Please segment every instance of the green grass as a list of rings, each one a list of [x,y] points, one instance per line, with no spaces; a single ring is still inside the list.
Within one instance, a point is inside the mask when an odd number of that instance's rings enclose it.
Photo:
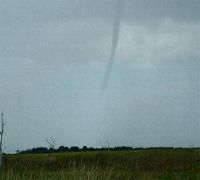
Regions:
[[[0,179],[7,180],[29,180],[36,179],[41,180],[50,179],[57,179],[62,180],[67,179],[82,180],[86,179],[91,180],[100,180],[123,179],[121,180],[130,179],[200,179],[200,150],[196,149],[187,149],[175,150],[169,149],[161,150],[157,150],[123,151],[101,152],[91,152],[69,153],[62,153],[47,155],[49,154],[24,154],[8,155],[4,156],[4,165],[0,172]]]

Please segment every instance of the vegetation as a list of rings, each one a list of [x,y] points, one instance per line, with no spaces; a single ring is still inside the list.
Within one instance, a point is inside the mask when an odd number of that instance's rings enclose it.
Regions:
[[[136,148],[121,146],[123,147],[116,147],[112,148],[112,147],[110,148],[106,147],[98,148],[83,146],[83,148],[79,148],[78,146],[74,146],[70,147],[61,146],[57,149],[50,147],[51,148],[43,147],[38,147],[26,150],[20,151],[21,150],[17,150],[17,153],[25,154],[27,153],[31,154],[29,153],[50,153],[67,152],[79,152],[88,151],[86,152],[91,151],[107,151],[110,150],[108,151],[124,150],[122,151],[127,150],[131,150],[136,149],[134,150],[144,149],[142,148]],[[161,147],[158,149],[162,149],[165,147]],[[154,148],[149,148],[152,149]]]
[[[27,180],[36,179],[41,180],[50,179],[72,179],[76,180],[78,179],[82,180],[87,179],[92,180],[129,179],[200,179],[200,149],[142,149],[140,150],[118,151],[96,151],[92,152],[86,151],[78,152],[56,153],[46,153],[22,154],[6,155],[4,156],[3,167],[0,173],[0,179],[9,180]]]
[[[77,146],[66,147],[64,146],[60,146],[59,148],[55,148],[49,147],[51,148],[43,147],[35,147],[31,149],[24,150],[22,151],[18,150],[15,152],[22,154],[44,153],[52,153],[69,152],[80,152],[99,151],[120,151],[137,150],[165,150],[163,149],[170,150],[168,149],[175,150],[190,150],[191,148],[173,147],[148,147],[150,148],[137,147],[135,148],[126,146],[112,147],[107,147],[97,148],[84,146],[81,148],[80,148]],[[195,149],[200,149],[198,148],[192,148],[194,150]]]

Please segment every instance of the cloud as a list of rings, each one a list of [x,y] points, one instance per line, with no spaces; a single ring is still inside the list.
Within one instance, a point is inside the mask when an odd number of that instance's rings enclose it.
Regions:
[[[169,1],[161,0],[154,0],[150,1],[146,0],[139,0],[141,1],[135,0],[137,1],[127,1],[127,12],[125,16],[127,16],[127,20],[129,20],[129,22],[149,25],[151,27],[153,26],[164,19],[169,18],[174,20],[178,22],[185,22],[189,23],[194,22],[194,23],[199,22],[200,11],[200,2],[197,0],[193,0],[189,1],[185,0],[167,0]]]
[[[183,63],[185,62],[198,64],[200,58],[199,47],[199,43],[200,39],[199,32],[200,34],[199,24],[195,25],[190,25],[185,23],[183,24],[178,24],[171,19],[164,19],[162,23],[158,26],[154,32],[149,31],[147,27],[146,29],[144,26],[125,24],[122,25],[122,31],[119,46],[118,53],[118,57],[119,61],[126,61],[130,62],[134,65],[146,66],[147,67],[157,66],[167,65],[165,64]]]
[[[66,1],[60,0],[56,2],[43,0],[39,2],[31,0],[31,1],[18,0],[17,2],[2,1],[0,21],[1,28],[0,32],[0,36],[2,44],[0,48],[1,57],[12,57],[32,59],[40,67],[67,67],[73,65],[77,66],[85,64],[87,65],[95,62],[106,63],[109,56],[109,50],[111,45],[112,27],[116,1],[112,0],[108,1],[104,0],[102,1],[86,0],[82,1],[78,0],[73,1],[71,0]],[[161,1],[155,0],[151,1],[141,0],[130,1],[126,0],[122,21],[119,49],[117,53],[120,59],[134,59],[133,62],[143,62],[145,66],[155,61],[159,63],[161,61],[182,61],[186,59],[199,59],[199,54],[198,50],[199,46],[199,1],[195,0],[189,1],[182,0],[170,1]]]

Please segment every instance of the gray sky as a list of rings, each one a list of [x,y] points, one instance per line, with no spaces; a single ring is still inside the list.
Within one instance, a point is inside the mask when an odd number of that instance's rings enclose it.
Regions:
[[[110,53],[115,12],[116,0],[14,0],[0,0],[0,105],[4,109],[6,118],[5,137],[6,152],[12,152],[18,149],[32,148],[34,146],[47,146],[46,139],[52,137],[56,140],[57,146],[61,145],[70,146],[75,145],[100,146],[99,141],[104,142],[108,140],[111,146],[200,146],[199,140],[200,136],[200,99],[199,95],[200,81],[199,71],[200,67],[200,0],[125,0],[123,15],[121,22],[119,41],[111,74],[106,89],[102,95],[100,92]]]

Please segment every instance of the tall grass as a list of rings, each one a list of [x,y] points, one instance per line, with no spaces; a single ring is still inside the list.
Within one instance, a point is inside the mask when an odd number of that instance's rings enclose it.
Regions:
[[[8,180],[27,179],[64,179],[95,179],[101,180],[120,179],[172,179],[176,178],[183,179],[200,179],[200,158],[199,150],[143,150],[141,151],[132,151],[110,152],[97,152],[67,153],[51,154],[50,156],[47,154],[29,154],[25,155],[21,154],[15,155],[9,155],[5,156],[3,169],[1,170],[0,179]]]

